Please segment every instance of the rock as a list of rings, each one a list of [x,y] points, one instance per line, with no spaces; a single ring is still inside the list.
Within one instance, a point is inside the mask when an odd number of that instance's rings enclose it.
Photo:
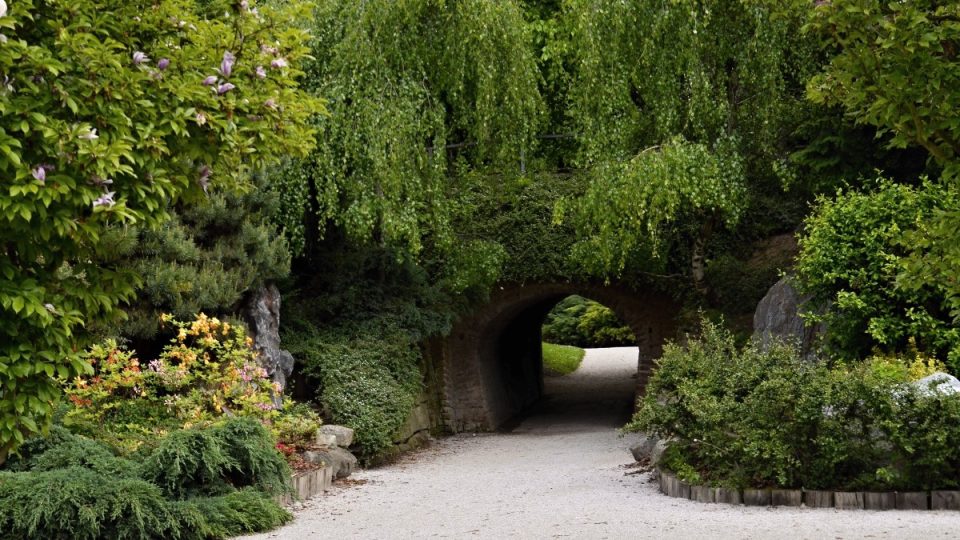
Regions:
[[[960,380],[949,374],[942,372],[937,372],[911,383],[911,384],[920,394],[928,396],[936,394],[949,395],[960,393]]]
[[[338,479],[347,477],[356,469],[358,461],[354,455],[345,449],[337,447],[330,447],[330,448],[315,450],[309,450],[303,453],[304,460],[312,463],[323,464],[331,469],[332,478]]]
[[[666,441],[662,440],[658,440],[655,445],[651,452],[650,459],[650,463],[652,467],[658,464],[668,445]]]
[[[323,425],[318,429],[318,434],[329,435],[333,435],[336,439],[336,445],[343,448],[347,448],[352,444],[354,437],[354,430],[345,426],[331,425]]]
[[[786,276],[773,285],[758,305],[754,315],[754,328],[753,339],[765,350],[776,342],[785,342],[796,343],[805,357],[812,357],[817,336],[823,332],[822,325],[807,326],[800,314],[805,303],[809,300],[809,296],[801,296],[791,283],[792,277]]]
[[[316,437],[316,444],[319,446],[329,447],[330,446],[337,446],[337,440],[335,435],[322,433],[318,430]]]
[[[280,349],[280,338],[279,334],[281,297],[279,291],[275,285],[271,284],[262,287],[255,291],[248,299],[243,312],[243,316],[249,328],[249,332],[252,339],[254,348],[260,355],[260,362],[274,382],[279,384],[281,391],[274,396],[275,405],[280,405],[282,398],[282,391],[286,386],[287,379],[292,372],[294,364],[294,357],[287,351]]]
[[[660,439],[651,435],[641,434],[637,442],[630,447],[630,451],[636,461],[644,463],[652,461],[653,452]]]

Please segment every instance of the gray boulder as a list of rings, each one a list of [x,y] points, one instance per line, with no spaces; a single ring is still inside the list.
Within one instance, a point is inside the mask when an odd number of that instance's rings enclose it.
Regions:
[[[639,462],[649,462],[656,446],[659,441],[657,437],[644,434],[641,434],[637,442],[630,446],[630,450],[635,460]]]
[[[630,446],[630,450],[634,458],[637,462],[644,463],[654,466],[658,463],[667,447],[667,442],[652,435],[642,434],[636,443]]]
[[[775,342],[796,343],[805,357],[812,357],[815,351],[816,339],[823,331],[822,325],[808,326],[800,314],[803,310],[804,304],[810,300],[809,296],[801,296],[791,283],[792,277],[786,276],[773,285],[758,305],[753,318],[753,338],[764,351]]]
[[[280,349],[280,338],[279,334],[281,297],[279,291],[275,285],[271,284],[262,287],[255,291],[248,299],[243,312],[243,316],[248,326],[255,350],[259,353],[261,365],[265,368],[272,380],[280,385],[281,391],[274,396],[275,405],[280,405],[282,398],[282,390],[286,387],[287,379],[293,371],[294,359],[290,352]]]
[[[346,478],[356,470],[358,461],[354,455],[345,449],[337,447],[330,447],[330,448],[311,450],[304,452],[303,456],[304,460],[312,463],[321,464],[330,468],[333,478],[337,479]]]
[[[335,444],[340,447],[347,448],[352,445],[354,437],[354,430],[345,426],[333,425],[322,425],[318,431],[318,435],[330,435],[334,436],[336,440]]]
[[[936,394],[945,395],[952,395],[960,393],[960,380],[949,374],[942,372],[937,372],[911,383],[911,384],[920,394],[928,396]]]

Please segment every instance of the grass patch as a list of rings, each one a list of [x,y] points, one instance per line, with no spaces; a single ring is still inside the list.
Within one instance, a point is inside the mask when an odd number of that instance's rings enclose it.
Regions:
[[[566,375],[576,370],[579,366],[585,354],[585,350],[578,347],[563,345],[558,345],[544,342],[542,345],[544,369],[547,373],[559,375]]]

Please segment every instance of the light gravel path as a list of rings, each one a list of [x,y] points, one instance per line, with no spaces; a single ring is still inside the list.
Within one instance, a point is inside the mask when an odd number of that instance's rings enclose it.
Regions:
[[[614,428],[623,423],[633,393],[636,348],[590,349],[581,367],[570,376],[547,379],[547,398],[538,413],[524,420],[509,433],[464,435],[447,438],[390,466],[359,472],[350,478],[360,484],[341,484],[296,512],[295,522],[279,530],[250,538],[316,539],[471,538],[611,538],[910,538],[960,538],[960,513],[891,511],[885,512],[820,509],[762,508],[699,503],[664,497],[645,474],[631,474],[630,437],[620,438]]]

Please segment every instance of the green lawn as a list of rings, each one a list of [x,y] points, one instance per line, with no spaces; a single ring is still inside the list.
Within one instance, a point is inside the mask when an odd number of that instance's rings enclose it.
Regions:
[[[585,354],[584,350],[575,346],[558,345],[544,342],[542,345],[544,369],[546,372],[559,375],[565,375],[573,372],[578,368]]]

